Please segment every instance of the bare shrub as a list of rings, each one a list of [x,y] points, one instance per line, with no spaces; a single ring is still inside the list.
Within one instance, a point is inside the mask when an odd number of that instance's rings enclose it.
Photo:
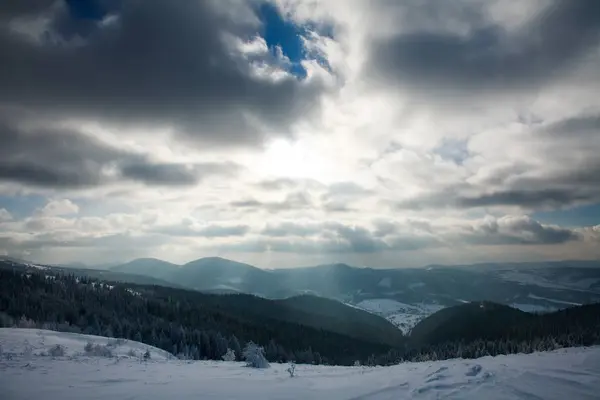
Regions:
[[[85,354],[88,356],[112,358],[113,356],[112,350],[106,345],[95,344],[92,342],[87,342],[84,348]]]
[[[60,345],[61,344],[57,344],[53,346],[48,350],[47,354],[52,357],[61,357],[65,356],[66,352],[64,346]]]

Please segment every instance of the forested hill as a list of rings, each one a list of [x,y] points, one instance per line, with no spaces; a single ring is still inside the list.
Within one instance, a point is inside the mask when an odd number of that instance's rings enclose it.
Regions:
[[[415,326],[411,334],[411,341],[416,343],[435,344],[454,341],[471,342],[476,340],[497,341],[524,341],[534,338],[548,337],[556,341],[565,341],[564,345],[575,344],[592,344],[600,342],[600,303],[573,307],[551,313],[539,314],[527,313],[504,305],[488,302],[474,302],[468,304],[452,307],[439,311],[424,319]]]
[[[133,339],[194,359],[219,359],[231,347],[239,356],[239,349],[245,342],[253,341],[264,346],[269,359],[273,361],[295,361],[314,363],[352,364],[357,360],[364,362],[372,355],[386,354],[392,346],[379,340],[380,336],[359,338],[357,334],[340,334],[341,329],[349,329],[353,326],[334,326],[328,318],[277,302],[248,295],[209,295],[198,292],[165,287],[114,283],[103,283],[86,278],[59,274],[53,275],[45,271],[38,273],[25,273],[18,271],[0,270],[0,311],[5,313],[3,325],[11,325],[7,317],[18,320],[24,316],[22,323],[40,327]],[[396,337],[387,338],[387,342],[398,341],[403,337],[399,331],[394,330]],[[362,328],[362,334],[370,329],[365,324]],[[390,323],[380,318],[385,325]]]

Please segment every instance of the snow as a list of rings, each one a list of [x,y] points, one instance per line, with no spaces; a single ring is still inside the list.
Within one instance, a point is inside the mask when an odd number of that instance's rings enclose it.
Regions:
[[[29,267],[41,270],[45,270],[49,269],[49,267],[43,266],[40,265],[27,263],[26,266]]]
[[[141,296],[141,293],[132,289],[128,288],[125,290],[134,296],[139,297]]]
[[[60,345],[65,347],[65,357],[76,357],[81,356],[85,353],[84,348],[88,342],[101,345],[108,345],[114,357],[130,357],[134,353],[140,356],[149,349],[152,359],[162,360],[166,360],[173,357],[171,354],[161,349],[137,342],[124,339],[107,338],[99,336],[60,332],[45,330],[13,328],[0,328],[0,343],[3,353],[19,354],[24,352],[25,348],[34,356],[40,356],[48,352],[49,349],[56,345]]]
[[[596,399],[600,386],[600,347],[564,349],[553,352],[490,357],[473,360],[459,359],[435,362],[407,363],[389,367],[341,367],[297,365],[293,379],[287,371],[288,364],[274,364],[268,369],[252,369],[235,362],[184,361],[155,357],[146,362],[133,358],[109,358],[87,357],[75,355],[89,339],[75,335],[44,331],[0,328],[0,341],[5,352],[24,353],[26,339],[38,349],[54,342],[74,347],[70,356],[56,358],[31,355],[16,355],[11,358],[0,357],[0,385],[2,398],[13,400],[35,399],[54,400],[107,399],[139,399],[150,400],[170,398],[181,400],[194,399],[329,399],[436,399],[441,398],[468,399]],[[131,348],[145,349],[149,346],[133,342],[127,342]],[[112,339],[93,337],[103,343]],[[43,345],[39,344],[40,335],[45,338]]]
[[[406,304],[390,299],[381,298],[379,299],[372,299],[364,300],[356,304],[356,307],[381,316],[385,318],[401,330],[404,334],[408,334],[413,327],[424,318],[446,307],[438,304],[427,304],[423,303],[411,304]]]

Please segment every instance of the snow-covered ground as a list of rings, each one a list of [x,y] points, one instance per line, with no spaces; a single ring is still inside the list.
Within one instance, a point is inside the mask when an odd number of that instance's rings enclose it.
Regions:
[[[4,353],[0,358],[0,398],[8,400],[35,399],[53,400],[114,399],[245,399],[439,399],[596,399],[600,389],[600,347],[567,349],[546,353],[489,357],[473,360],[453,360],[434,362],[408,363],[390,367],[338,367],[297,365],[295,378],[286,373],[287,365],[273,364],[270,369],[260,370],[246,368],[242,363],[168,360],[168,354],[142,344],[128,341],[118,346],[121,357],[105,358],[80,355],[89,339],[103,345],[115,339],[32,330],[0,328],[0,340]],[[41,356],[57,343],[69,349],[64,357]],[[129,350],[144,351],[149,349],[152,355],[150,362],[127,356]]]
[[[413,327],[420,321],[430,315],[445,307],[438,304],[426,304],[422,303],[416,304],[406,304],[390,299],[380,298],[382,299],[372,299],[364,300],[354,305],[356,307],[381,316],[387,319],[400,329],[403,333],[408,334]]]
[[[107,337],[33,329],[9,328],[0,328],[0,343],[2,354],[1,358],[9,358],[13,357],[25,359],[36,359],[40,357],[46,357],[57,345],[61,346],[64,352],[64,357],[76,358],[89,356],[86,352],[85,348],[88,343],[106,348],[114,358],[127,358],[140,359],[147,350],[154,360],[165,360],[174,358],[171,354],[163,350],[141,343],[124,339],[107,338]]]

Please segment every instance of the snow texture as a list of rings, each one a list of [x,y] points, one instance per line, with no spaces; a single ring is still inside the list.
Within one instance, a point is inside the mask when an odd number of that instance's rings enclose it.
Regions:
[[[96,358],[76,355],[91,338],[103,344],[113,339],[42,331],[4,328],[0,330],[0,340],[4,353],[0,358],[0,378],[1,398],[9,400],[38,399],[53,400],[108,399],[141,399],[148,400],[174,398],[179,400],[196,399],[356,399],[496,399],[596,399],[600,389],[600,347],[565,349],[552,352],[492,357],[470,360],[459,359],[435,362],[408,363],[390,367],[342,367],[297,365],[293,379],[287,371],[289,364],[273,364],[271,369],[249,369],[239,362],[185,361],[170,359],[166,353],[142,344],[129,341],[117,347],[116,354],[123,354],[123,350],[132,349],[140,352],[150,349],[153,358],[147,361],[126,357],[110,358]],[[67,356],[57,358],[36,355],[58,344],[66,348]]]

